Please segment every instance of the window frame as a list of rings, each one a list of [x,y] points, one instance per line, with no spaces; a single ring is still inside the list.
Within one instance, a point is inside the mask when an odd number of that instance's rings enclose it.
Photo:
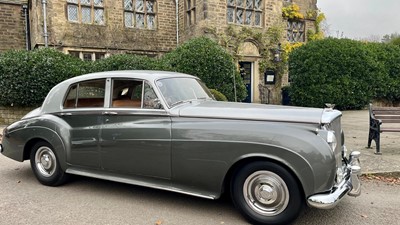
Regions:
[[[292,43],[301,42],[306,42],[306,36],[305,38],[306,32],[305,34],[306,28],[306,24],[305,20],[287,20],[286,34],[286,38],[288,42]],[[293,29],[294,26],[293,23],[302,24],[302,29]],[[298,38],[294,39],[293,38],[294,32],[296,35],[296,37],[299,33],[301,36],[301,40],[298,40]],[[292,37],[292,38],[290,37],[291,35]],[[298,26],[297,24],[296,26]]]
[[[84,0],[66,0],[66,13],[67,21],[73,23],[78,23],[94,25],[106,25],[105,12],[105,1],[103,0],[87,0],[90,2],[87,4],[81,2]],[[89,22],[85,21],[83,21],[83,17],[82,13],[83,9],[87,9],[89,8],[90,10],[90,20]],[[69,8],[72,6],[76,7],[77,11],[77,16],[76,20],[71,20]],[[101,9],[102,13],[102,19],[100,23],[96,19],[96,11]],[[95,1],[99,1],[102,3],[100,4],[96,4]]]
[[[196,24],[197,23],[196,14],[196,0],[185,0],[185,19],[186,27],[191,27],[191,26]]]
[[[110,108],[117,109],[121,109],[142,110],[163,110],[164,112],[164,106],[163,106],[160,101],[161,108],[160,109],[154,108],[147,108],[145,104],[145,86],[148,85],[152,90],[157,99],[160,100],[160,99],[157,93],[154,88],[149,81],[143,79],[127,78],[122,77],[118,77],[116,78],[111,78],[110,95],[109,109]],[[114,93],[115,81],[134,82],[139,82],[141,83],[136,86],[141,86],[140,95],[140,107],[130,106],[114,106],[114,100],[118,100],[120,100],[116,98],[114,99]],[[133,96],[135,90],[131,90],[134,92],[132,92],[129,100],[134,101]]]
[[[135,29],[156,30],[158,27],[157,23],[158,19],[158,1],[156,0],[140,0],[143,1],[143,11],[139,11],[136,9],[137,5],[136,3],[138,0],[122,0],[123,14],[123,21],[124,27],[128,29],[132,29],[137,28]],[[143,21],[143,26],[138,26],[137,17],[137,15],[142,15]],[[127,19],[126,15],[128,14],[132,15],[131,16],[130,21],[132,25],[130,26],[127,25]],[[147,2],[152,2],[153,10],[149,12],[148,10],[148,6]],[[153,19],[153,26],[149,28],[149,19],[151,15]],[[126,2],[128,1],[131,3],[130,6],[132,8],[126,8]]]
[[[107,86],[107,79],[105,78],[101,78],[99,79],[84,80],[71,84],[64,95],[64,97],[62,103],[62,108],[65,110],[88,109],[86,108],[105,108],[106,106]],[[79,99],[92,99],[90,98],[80,98],[79,94],[80,90],[80,87],[82,83],[95,82],[99,82],[101,81],[105,82],[104,83],[104,94],[102,100],[103,98],[103,105],[101,106],[78,106],[79,102]],[[67,101],[70,100],[74,100],[72,99],[68,99],[68,97],[74,87],[76,88],[75,93],[75,98],[74,105],[70,107],[67,106]]]
[[[260,28],[264,26],[264,1],[267,1],[265,0],[260,0],[259,8],[256,8],[256,0],[249,0],[252,2],[251,7],[250,9],[247,4],[248,0],[242,0],[242,5],[238,5],[238,0],[227,0],[226,3],[227,10],[226,11],[226,19],[228,24],[232,24],[237,25],[253,27],[260,27]],[[237,13],[240,9],[243,12],[241,18],[242,16],[242,22],[238,23],[237,17]],[[247,14],[248,12],[252,12],[251,13],[250,23],[247,23]],[[230,9],[233,11],[232,16],[233,21],[230,21],[229,14],[228,14]],[[259,22],[259,24],[256,24],[256,14],[260,15]]]
[[[104,52],[100,51],[91,51],[89,50],[85,51],[70,49],[68,49],[67,52],[67,54],[80,59],[84,61],[95,61],[103,59],[109,57],[109,53]],[[85,60],[84,56],[85,54],[89,54],[91,55],[91,59],[89,60]]]

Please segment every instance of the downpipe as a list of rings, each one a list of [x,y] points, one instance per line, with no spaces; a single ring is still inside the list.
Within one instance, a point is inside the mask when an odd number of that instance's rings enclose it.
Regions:
[[[43,17],[43,33],[45,45],[46,49],[48,46],[48,40],[47,23],[47,0],[42,0]]]

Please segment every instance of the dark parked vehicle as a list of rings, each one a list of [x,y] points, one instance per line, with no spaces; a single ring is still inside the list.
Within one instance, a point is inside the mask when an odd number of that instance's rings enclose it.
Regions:
[[[40,108],[34,110],[19,121],[5,128],[0,150],[3,155],[18,161],[30,160],[33,171],[40,183],[54,187],[65,182],[69,174],[74,174],[166,190],[212,199],[217,199],[225,192],[230,194],[236,207],[251,223],[268,224],[287,224],[296,218],[304,205],[324,209],[332,208],[346,195],[358,196],[360,192],[358,151],[347,155],[341,123],[341,112],[330,108],[322,109],[226,102],[215,101],[205,85],[196,77],[178,73],[155,71],[115,71],[84,75],[67,80],[57,85],[51,90]]]

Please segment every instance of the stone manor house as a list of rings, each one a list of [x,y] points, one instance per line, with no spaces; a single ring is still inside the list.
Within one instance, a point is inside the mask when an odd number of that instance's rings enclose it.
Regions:
[[[282,9],[293,4],[298,5],[302,14],[306,14],[317,10],[316,0],[0,0],[0,53],[10,49],[33,49],[47,46],[80,58],[84,60],[97,60],[115,54],[122,53],[146,55],[152,57],[157,57],[173,49],[190,38],[207,35],[210,29],[220,33],[226,32],[229,26],[239,29],[245,27],[256,31],[263,32],[278,22],[284,23],[285,29],[282,42],[306,42],[308,30],[315,30],[315,19],[308,19],[292,20],[282,17]],[[241,43],[237,65],[243,70],[242,74],[248,90],[248,97],[245,102],[255,102],[270,103],[274,99],[266,101],[264,97],[266,88],[271,93],[281,89],[274,84],[268,84],[265,73],[259,69],[262,50],[255,40],[250,39]],[[287,78],[282,81],[284,86]],[[274,102],[279,104],[279,99]]]

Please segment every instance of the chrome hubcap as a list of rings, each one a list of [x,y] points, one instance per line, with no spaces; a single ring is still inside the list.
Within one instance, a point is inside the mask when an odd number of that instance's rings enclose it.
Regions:
[[[36,167],[42,176],[49,177],[53,175],[55,171],[56,167],[56,158],[53,152],[49,147],[43,146],[42,145],[37,151],[35,155],[35,163]]]
[[[245,181],[243,188],[243,193],[246,203],[256,212],[262,215],[267,216],[274,216],[279,214],[288,207],[289,197],[289,192],[286,184],[281,177],[274,173],[269,171],[258,171],[251,174]]]

